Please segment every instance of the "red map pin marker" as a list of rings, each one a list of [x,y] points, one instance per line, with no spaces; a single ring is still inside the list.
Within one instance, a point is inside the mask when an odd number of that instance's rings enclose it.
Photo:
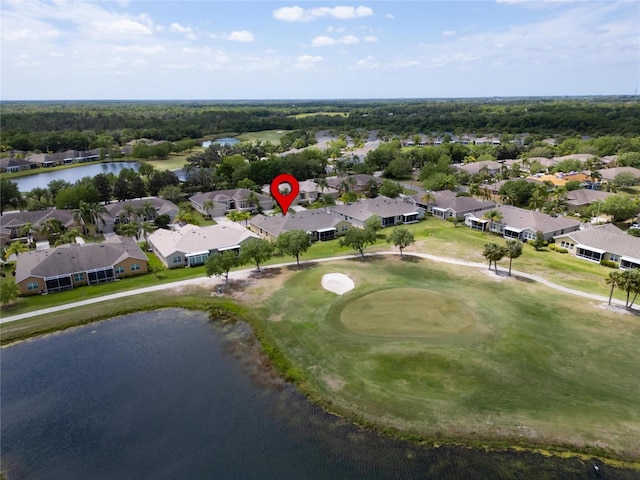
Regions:
[[[299,184],[295,177],[289,174],[281,174],[276,176],[272,182],[270,188],[272,196],[273,196],[282,210],[284,216],[286,215],[289,208],[294,199],[296,198],[299,192]],[[283,184],[289,184],[291,188],[289,193],[283,194],[278,187]]]

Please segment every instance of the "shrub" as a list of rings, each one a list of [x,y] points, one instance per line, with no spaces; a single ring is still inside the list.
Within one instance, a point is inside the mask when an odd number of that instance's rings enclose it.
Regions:
[[[604,259],[600,261],[600,264],[607,267],[612,268],[618,269],[619,268],[619,264],[616,262]]]

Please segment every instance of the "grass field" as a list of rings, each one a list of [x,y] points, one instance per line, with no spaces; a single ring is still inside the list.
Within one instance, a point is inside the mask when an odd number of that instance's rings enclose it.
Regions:
[[[181,169],[187,162],[187,158],[193,155],[198,152],[204,151],[204,147],[194,147],[190,152],[179,154],[172,154],[166,159],[156,160],[143,160],[147,163],[152,166],[157,170],[163,171],[168,170],[172,171]]]
[[[501,280],[481,270],[438,264],[425,260],[392,258],[332,262],[310,266],[296,272],[285,272],[286,281],[262,281],[244,293],[241,299],[254,309],[270,342],[297,368],[310,394],[333,410],[391,430],[439,441],[479,444],[536,446],[622,458],[640,460],[640,384],[638,379],[640,319],[634,315],[606,310],[599,304],[563,294],[536,284],[514,279]],[[320,288],[321,276],[330,272],[343,272],[353,279],[357,287],[341,298]]]
[[[235,137],[239,140],[244,142],[253,141],[260,141],[264,142],[268,141],[275,145],[280,145],[280,138],[285,134],[291,132],[291,130],[264,130],[266,131],[252,132],[244,133]]]
[[[299,119],[300,118],[304,118],[323,115],[324,116],[336,116],[347,117],[349,113],[343,112],[310,112],[308,113],[304,113],[293,115],[292,117]]]

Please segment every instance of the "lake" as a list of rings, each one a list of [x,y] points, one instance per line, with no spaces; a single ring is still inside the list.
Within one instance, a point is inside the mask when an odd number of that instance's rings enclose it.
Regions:
[[[256,344],[249,328],[242,321],[230,326],[209,321],[205,313],[168,309],[124,316],[33,339],[3,348],[0,372],[2,376],[1,405],[2,469],[8,479],[203,479],[430,479],[434,480],[515,479],[575,479],[596,478],[590,461],[550,458],[528,453],[493,453],[454,447],[428,448],[383,437],[327,413],[305,399],[292,385],[281,382],[262,367],[248,345]],[[601,478],[633,479],[635,473],[603,466]]]
[[[37,174],[11,179],[13,182],[17,183],[19,191],[23,193],[31,190],[37,187],[46,188],[48,183],[53,180],[64,180],[73,183],[82,178],[88,176],[92,177],[100,173],[113,173],[117,175],[125,168],[133,169],[137,171],[139,167],[139,163],[134,161],[129,162],[114,162],[96,163],[89,165],[83,165],[71,168],[60,170],[49,170],[45,168],[39,169]]]

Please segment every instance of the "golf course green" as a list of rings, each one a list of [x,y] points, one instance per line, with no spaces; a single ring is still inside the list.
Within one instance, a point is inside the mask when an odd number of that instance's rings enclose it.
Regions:
[[[640,317],[515,277],[509,278],[481,269],[442,264],[416,258],[372,257],[365,260],[345,260],[305,266],[299,270],[289,269],[270,279],[258,282],[242,294],[242,301],[256,313],[267,349],[277,349],[299,374],[299,383],[305,392],[334,412],[399,435],[431,441],[503,448],[515,446],[594,455],[634,462],[640,461],[640,384],[637,380],[637,369],[640,364]],[[323,289],[320,282],[326,273],[344,273],[354,281],[355,288],[341,296]]]

